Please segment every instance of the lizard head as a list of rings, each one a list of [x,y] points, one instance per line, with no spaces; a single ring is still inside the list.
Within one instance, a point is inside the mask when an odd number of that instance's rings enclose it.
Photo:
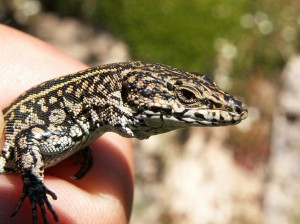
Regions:
[[[139,62],[134,62],[135,64],[123,77],[121,94],[123,102],[123,107],[132,114],[129,127],[135,137],[142,139],[150,137],[152,135],[166,132],[180,128],[195,126],[221,126],[237,124],[247,117],[247,110],[241,102],[222,90],[207,76],[197,73],[186,72],[167,66],[159,64],[143,64]]]

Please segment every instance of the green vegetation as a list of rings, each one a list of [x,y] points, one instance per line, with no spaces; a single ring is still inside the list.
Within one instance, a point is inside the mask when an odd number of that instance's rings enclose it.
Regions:
[[[300,7],[297,0],[291,1],[281,0],[274,2],[266,0],[256,0],[252,1],[242,0],[205,1],[193,0],[186,1],[176,0],[88,0],[84,1],[76,0],[53,1],[49,0],[41,0],[47,10],[54,10],[64,15],[80,16],[97,27],[108,29],[120,38],[126,41],[129,45],[133,58],[145,61],[164,63],[192,71],[200,71],[221,76],[231,75],[245,80],[249,79],[249,74],[258,73],[271,76],[279,73],[285,60],[297,51],[297,38],[300,32]]]

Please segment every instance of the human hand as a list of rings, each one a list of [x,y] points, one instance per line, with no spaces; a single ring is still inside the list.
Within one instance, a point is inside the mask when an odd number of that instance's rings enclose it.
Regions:
[[[116,134],[111,133],[107,133],[97,140],[92,144],[94,163],[92,170],[81,180],[73,180],[69,178],[78,171],[80,166],[74,166],[74,161],[72,157],[50,168],[45,170],[45,185],[52,191],[56,193],[58,199],[55,201],[48,197],[52,205],[59,217],[59,224],[68,223],[128,223],[131,211],[133,196],[133,170],[132,149],[130,141]],[[63,75],[78,71],[86,68],[86,66],[43,42],[25,34],[3,25],[0,25],[0,74],[1,80],[0,87],[0,108],[2,109],[6,107],[17,97],[23,92],[35,85],[47,80]],[[31,223],[32,217],[31,207],[27,198],[17,215],[11,218],[10,215],[16,206],[22,191],[22,183],[20,175],[12,174],[0,175],[0,223]],[[55,223],[50,212],[47,213],[49,223]],[[38,215],[38,222],[42,224],[42,218],[39,210]]]

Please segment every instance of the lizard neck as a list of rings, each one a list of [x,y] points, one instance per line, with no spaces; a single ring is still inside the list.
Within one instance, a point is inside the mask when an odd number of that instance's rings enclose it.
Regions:
[[[126,137],[134,137],[133,133],[128,127],[129,120],[132,119],[132,113],[123,106],[122,91],[122,80],[134,66],[132,62],[126,63],[119,63],[117,67],[112,65],[95,67],[88,70],[81,74],[80,72],[74,74],[73,79],[78,79],[75,87],[73,81],[71,85],[64,87],[64,93],[63,97],[64,105],[69,114],[85,127],[86,133],[88,135],[93,139],[106,132],[109,131],[115,132]]]

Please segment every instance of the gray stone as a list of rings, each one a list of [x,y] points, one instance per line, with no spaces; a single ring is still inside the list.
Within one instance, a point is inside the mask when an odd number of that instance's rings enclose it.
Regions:
[[[264,201],[264,208],[265,224],[299,223],[300,213],[300,87],[300,57],[298,56],[291,59],[284,70],[282,77],[282,89],[279,96],[279,102],[277,111],[274,114],[273,129],[271,143],[271,154],[268,166],[268,179],[266,185],[266,191]]]

